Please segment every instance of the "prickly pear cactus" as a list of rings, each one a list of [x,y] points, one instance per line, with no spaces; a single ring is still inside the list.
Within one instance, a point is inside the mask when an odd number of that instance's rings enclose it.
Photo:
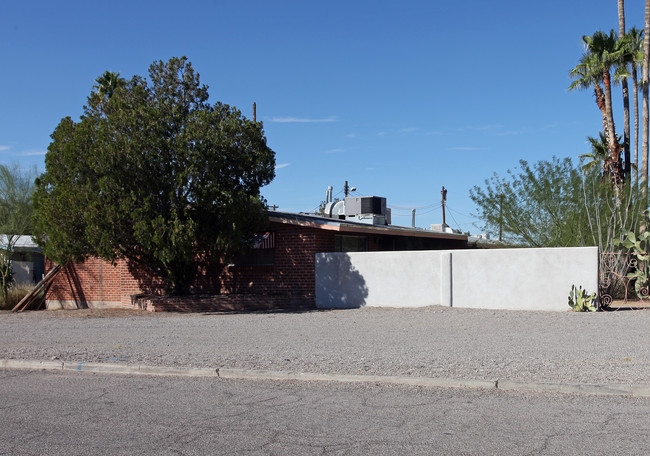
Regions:
[[[595,312],[597,309],[597,294],[595,293],[589,295],[586,290],[582,289],[582,287],[577,288],[573,284],[568,299],[568,303],[571,308],[572,309],[577,312],[583,312],[588,311]]]

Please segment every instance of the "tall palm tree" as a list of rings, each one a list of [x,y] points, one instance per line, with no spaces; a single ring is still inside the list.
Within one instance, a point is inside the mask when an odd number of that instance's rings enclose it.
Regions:
[[[635,182],[638,183],[639,175],[639,156],[638,152],[639,142],[639,99],[638,94],[639,90],[638,79],[638,69],[641,67],[643,58],[643,41],[644,31],[633,26],[627,33],[624,38],[625,56],[625,60],[631,69],[633,92],[634,135],[634,159],[633,163],[636,165],[635,176]]]
[[[594,96],[596,104],[602,116],[603,131],[608,131],[608,123],[605,102],[605,97],[604,92],[599,82],[600,80],[601,73],[590,66],[589,57],[586,53],[580,60],[579,64],[575,68],[570,71],[570,76],[576,80],[569,86],[568,90],[583,89],[590,89],[593,85],[594,91]]]
[[[572,77],[581,77],[587,82],[591,81],[602,82],[604,89],[605,118],[603,122],[608,141],[610,153],[610,164],[611,168],[609,172],[614,184],[618,186],[623,182],[624,178],[621,156],[620,145],[617,140],[612,109],[612,70],[616,71],[614,80],[626,73],[626,71],[621,64],[622,43],[618,40],[615,31],[611,30],[609,34],[599,31],[595,32],[593,36],[583,36],[586,51],[577,67],[570,73]],[[569,88],[584,87],[584,82],[575,81]]]
[[[648,105],[648,71],[650,68],[650,0],[645,0],[645,27],[643,41],[643,78],[641,85],[643,92],[643,108],[642,119],[643,141],[641,147],[642,158],[641,159],[641,203],[644,210],[648,207],[648,116],[649,112]]]
[[[629,100],[629,95],[627,77],[623,77],[621,81],[623,96],[624,120],[624,171],[625,176],[628,181],[630,180],[631,169],[630,165],[631,161],[630,142],[630,123]],[[619,37],[619,41],[625,38],[625,25],[624,0],[618,0]],[[628,62],[620,62],[626,64]]]

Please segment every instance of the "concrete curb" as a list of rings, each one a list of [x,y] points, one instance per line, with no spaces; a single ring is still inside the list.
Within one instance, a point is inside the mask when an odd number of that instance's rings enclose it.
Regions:
[[[350,383],[384,383],[416,386],[439,387],[464,388],[492,389],[496,388],[496,381],[460,380],[454,379],[419,377],[386,376],[362,375],[322,374],[279,371],[268,371],[241,369],[229,369],[223,368],[218,370],[220,377],[228,379],[285,380],[314,381],[330,381]]]
[[[211,377],[224,379],[261,380],[327,381],[349,383],[377,383],[426,387],[488,389],[522,392],[539,392],[638,397],[650,397],[650,385],[632,384],[574,384],[539,382],[517,382],[505,380],[469,380],[446,378],[364,375],[326,374],[227,368],[192,368],[76,362],[26,360],[0,359],[0,369],[52,370],[131,375],[202,377]]]
[[[49,361],[27,360],[5,359],[0,359],[0,368],[5,369],[19,369],[42,370],[63,370],[63,362],[59,361]]]
[[[650,397],[650,385],[626,384],[589,384],[569,383],[565,384],[537,382],[516,382],[503,380],[498,382],[497,388],[504,391],[537,392],[548,392],[578,394],[626,396],[641,397]]]

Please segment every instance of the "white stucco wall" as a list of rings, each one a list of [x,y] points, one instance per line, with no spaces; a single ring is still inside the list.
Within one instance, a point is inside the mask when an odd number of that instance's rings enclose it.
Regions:
[[[581,286],[591,293],[598,290],[598,249],[594,247],[579,248],[517,249],[346,253],[324,253],[316,255],[316,305],[320,308],[351,308],[365,306],[392,307],[416,307],[432,305],[495,309],[568,310],[567,298],[572,285]]]
[[[398,307],[414,307],[440,304],[440,259],[438,255],[432,255],[428,252],[409,252],[408,257],[402,252],[357,252],[353,253],[330,253],[316,254],[316,303],[319,308],[354,308],[363,306]]]

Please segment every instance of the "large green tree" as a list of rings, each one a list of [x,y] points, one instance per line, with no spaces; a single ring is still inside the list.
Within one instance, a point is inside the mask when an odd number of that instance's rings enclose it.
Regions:
[[[37,179],[35,233],[47,256],[59,262],[70,259],[81,261],[90,256],[97,256],[113,261],[121,257],[146,268],[165,281],[168,292],[177,294],[187,291],[197,269],[197,257],[222,259],[246,247],[254,232],[262,227],[267,219],[260,188],[273,180],[275,160],[273,151],[267,146],[261,123],[248,120],[236,109],[221,103],[209,104],[207,87],[201,84],[190,63],[183,57],[153,63],[149,69],[149,82],[137,76],[127,81],[110,83],[113,92],[91,93],[79,123],[64,117],[53,133],[46,159],[46,172]]]

